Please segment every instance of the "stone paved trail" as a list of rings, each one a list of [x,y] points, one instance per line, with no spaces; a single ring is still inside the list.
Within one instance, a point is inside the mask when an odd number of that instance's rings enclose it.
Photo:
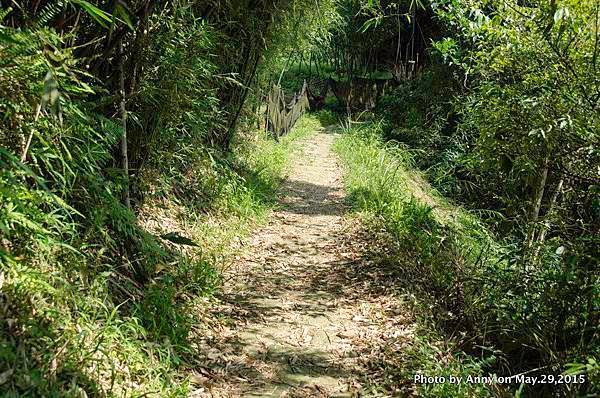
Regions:
[[[198,396],[215,397],[340,397],[377,396],[364,393],[361,380],[369,376],[365,364],[380,354],[393,340],[395,349],[412,334],[412,321],[406,317],[396,298],[384,288],[377,276],[356,272],[357,267],[367,268],[368,263],[357,255],[366,244],[352,229],[346,217],[345,194],[342,185],[342,171],[331,148],[335,136],[329,129],[317,133],[303,143],[303,153],[297,155],[289,176],[281,189],[279,210],[273,213],[267,226],[255,234],[247,251],[235,267],[227,272],[225,288],[220,297],[220,304],[214,313],[224,318],[217,335],[210,337],[205,369],[197,373],[198,383],[204,386]]]

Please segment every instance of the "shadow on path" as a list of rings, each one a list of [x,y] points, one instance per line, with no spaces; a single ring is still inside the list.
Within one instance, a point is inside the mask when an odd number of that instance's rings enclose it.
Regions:
[[[370,263],[361,256],[367,241],[352,231],[351,225],[344,216],[347,210],[341,182],[341,170],[331,150],[333,135],[320,132],[306,143],[303,155],[297,158],[292,173],[281,189],[280,209],[272,215],[270,223],[255,235],[249,251],[226,276],[228,282],[212,310],[215,318],[222,319],[216,327],[219,331],[201,343],[207,354],[197,372],[202,385],[208,387],[197,396],[226,397],[356,397],[361,395],[361,386],[370,358],[389,347],[391,339],[402,344],[410,335],[412,323],[398,299],[378,271],[370,272]]]

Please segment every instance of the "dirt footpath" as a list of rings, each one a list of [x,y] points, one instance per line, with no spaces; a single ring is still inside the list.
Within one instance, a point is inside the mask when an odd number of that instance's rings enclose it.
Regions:
[[[376,376],[377,361],[385,350],[398,349],[412,333],[413,324],[375,275],[363,272],[370,264],[359,256],[365,244],[345,216],[347,210],[342,182],[342,171],[331,148],[335,137],[331,130],[322,130],[303,143],[303,151],[296,157],[289,176],[281,188],[279,209],[273,213],[267,226],[256,232],[243,258],[225,274],[226,283],[213,314],[221,320],[217,324],[218,332],[207,338],[208,352],[204,364],[194,375],[200,387],[194,396],[211,397],[337,397],[382,396],[374,390],[364,391],[365,379]]]

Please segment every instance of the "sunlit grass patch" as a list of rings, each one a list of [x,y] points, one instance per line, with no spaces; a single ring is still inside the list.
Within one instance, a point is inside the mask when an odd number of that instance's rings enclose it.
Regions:
[[[345,167],[345,182],[351,204],[367,228],[373,231],[373,236],[386,242],[391,251],[391,255],[371,254],[380,257],[380,266],[392,268],[388,274],[398,278],[398,284],[406,286],[403,291],[410,300],[419,320],[418,334],[403,352],[391,353],[386,360],[385,381],[376,381],[384,390],[393,391],[399,388],[395,381],[399,377],[411,386],[416,374],[465,376],[469,374],[481,374],[484,363],[475,358],[461,353],[452,339],[447,341],[436,329],[459,321],[465,310],[462,294],[455,292],[460,271],[451,262],[459,259],[454,251],[454,242],[464,239],[460,231],[470,223],[476,223],[471,216],[445,202],[417,175],[410,169],[412,158],[402,147],[394,143],[384,143],[381,139],[377,124],[347,124],[344,133],[334,145]],[[480,385],[418,384],[414,387],[424,396],[490,396],[489,388]],[[456,307],[457,314],[449,313],[452,306]]]

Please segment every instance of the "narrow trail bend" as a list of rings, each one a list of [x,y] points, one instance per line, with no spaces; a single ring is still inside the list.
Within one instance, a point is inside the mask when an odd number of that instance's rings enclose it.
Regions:
[[[382,352],[402,346],[411,334],[412,322],[378,276],[369,274],[367,261],[361,258],[360,253],[366,244],[354,231],[346,217],[345,195],[342,184],[342,171],[331,148],[335,135],[329,130],[322,130],[301,144],[304,149],[295,159],[289,177],[281,187],[279,209],[272,214],[269,223],[255,234],[246,253],[226,275],[227,282],[214,313],[226,319],[219,324],[219,332],[210,338],[206,366],[199,375],[203,385],[209,385],[200,396],[213,397],[349,397],[364,396],[363,385],[365,377],[376,368]],[[357,272],[358,267],[368,272]]]

